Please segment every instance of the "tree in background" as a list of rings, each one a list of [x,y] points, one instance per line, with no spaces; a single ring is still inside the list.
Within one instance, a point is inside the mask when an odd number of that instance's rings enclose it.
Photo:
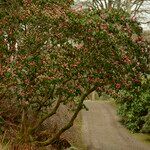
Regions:
[[[98,9],[102,10],[103,9],[108,9],[112,8],[119,9],[123,9],[123,10],[128,12],[133,18],[137,18],[139,22],[141,22],[144,27],[145,25],[147,30],[148,30],[148,26],[150,21],[149,19],[150,11],[150,7],[149,9],[150,4],[149,0],[83,0],[85,1],[81,0],[75,0],[75,2],[81,2],[82,4],[83,5],[90,8]]]
[[[141,0],[143,1],[139,0],[116,0],[118,1],[112,0],[94,0],[92,1],[95,6],[100,9],[105,9],[112,8],[121,9],[121,8],[125,10],[123,11],[127,11],[127,12],[135,15],[135,14],[139,12],[140,8],[146,0]]]
[[[1,130],[6,131],[18,141],[22,143],[34,143],[41,146],[52,144],[67,130],[72,126],[80,110],[84,108],[84,101],[87,96],[96,89],[102,92],[106,91],[111,93],[113,90],[117,91],[121,89],[132,90],[136,89],[136,82],[140,83],[143,75],[149,72],[149,49],[141,35],[142,31],[138,24],[135,20],[131,19],[129,14],[123,11],[114,9],[110,9],[103,11],[96,10],[77,12],[71,9],[70,5],[72,1],[68,1],[68,4],[63,1],[57,1],[31,0],[6,0],[1,2],[1,7],[0,14],[1,18],[0,25],[0,59],[0,106]],[[67,106],[72,115],[69,121],[65,125],[61,125],[52,135],[46,128],[43,132],[39,130],[43,123],[48,119],[54,116],[58,111],[61,106]],[[39,138],[39,133],[44,134],[43,139]],[[73,107],[69,107],[69,103],[73,103]],[[7,137],[9,140],[13,137]]]

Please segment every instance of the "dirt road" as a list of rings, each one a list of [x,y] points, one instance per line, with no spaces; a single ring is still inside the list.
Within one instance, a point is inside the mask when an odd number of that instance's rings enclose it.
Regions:
[[[147,146],[133,138],[131,134],[118,122],[118,118],[116,114],[115,110],[112,106],[112,105],[107,102],[88,101],[84,102],[89,109],[89,111],[82,110],[83,126],[83,139],[87,148],[87,150],[150,150],[150,147]]]

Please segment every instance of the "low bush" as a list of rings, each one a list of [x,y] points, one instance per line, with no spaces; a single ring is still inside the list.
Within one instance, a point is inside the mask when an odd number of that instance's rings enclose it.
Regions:
[[[143,80],[142,86],[140,87],[138,86],[136,90],[137,91],[130,92],[124,91],[120,91],[121,95],[118,101],[117,101],[119,104],[118,113],[122,118],[122,122],[127,128],[133,132],[143,132],[150,133],[150,81],[148,78],[149,81],[145,82]]]

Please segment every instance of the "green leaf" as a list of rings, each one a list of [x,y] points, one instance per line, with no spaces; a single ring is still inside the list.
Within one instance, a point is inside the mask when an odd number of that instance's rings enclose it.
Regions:
[[[10,72],[6,72],[5,75],[6,78],[10,78],[11,77],[11,73]]]
[[[4,124],[5,120],[0,116],[0,126]]]

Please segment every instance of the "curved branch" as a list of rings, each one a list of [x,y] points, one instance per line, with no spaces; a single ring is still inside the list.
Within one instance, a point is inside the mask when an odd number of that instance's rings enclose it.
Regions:
[[[67,124],[68,125],[66,125],[57,132],[59,133],[55,133],[57,134],[52,138],[47,140],[47,141],[42,142],[38,142],[36,143],[42,146],[46,146],[51,144],[57,139],[61,136],[62,132],[63,133],[71,127],[73,126],[74,121],[78,115],[78,114],[82,108],[83,107],[83,103],[86,97],[95,90],[96,90],[97,86],[94,86],[94,87],[90,89],[85,93],[82,95],[77,108],[75,112],[70,120]]]
[[[59,107],[62,101],[62,99],[61,101],[62,96],[60,96],[54,108],[50,113],[46,115],[42,118],[41,118],[37,124],[32,128],[31,128],[29,132],[31,133],[29,134],[33,134],[44,121],[48,118],[55,114]]]

